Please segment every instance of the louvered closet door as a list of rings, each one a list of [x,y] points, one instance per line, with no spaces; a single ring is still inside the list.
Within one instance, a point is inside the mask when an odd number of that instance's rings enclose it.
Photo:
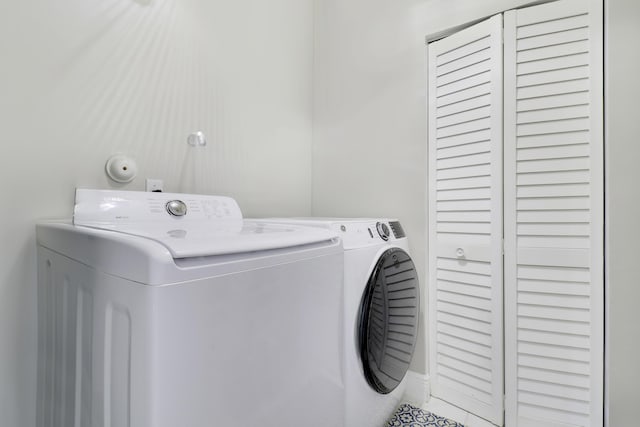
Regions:
[[[446,38],[430,44],[428,48],[429,62],[429,229],[430,369],[433,395],[498,424],[502,424],[503,412],[502,233],[502,16],[498,15]]]
[[[602,67],[602,13],[599,7],[593,10],[594,1],[570,0],[522,9],[505,14],[505,294],[506,422],[509,427],[539,427],[602,426],[603,390],[603,270]]]

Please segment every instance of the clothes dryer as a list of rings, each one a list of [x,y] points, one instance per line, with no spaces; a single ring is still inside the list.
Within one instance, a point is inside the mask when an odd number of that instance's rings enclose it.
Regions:
[[[304,218],[280,218],[262,220],[267,222],[301,225],[309,225],[330,230],[342,237],[344,248],[345,384],[345,427],[384,426],[402,400],[406,386],[405,375],[412,359],[418,335],[419,305],[419,282],[414,264],[409,254],[408,240],[399,221],[386,219]]]
[[[244,221],[236,201],[227,197],[115,191],[77,190],[74,221],[44,222],[37,226],[39,290],[38,426],[151,427],[255,426],[343,426],[344,390],[342,343],[343,249],[335,231],[291,225]]]

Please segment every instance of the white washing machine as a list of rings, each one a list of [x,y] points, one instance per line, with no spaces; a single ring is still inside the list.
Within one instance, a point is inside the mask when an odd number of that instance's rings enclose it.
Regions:
[[[415,267],[409,254],[408,240],[399,221],[385,219],[295,218],[264,219],[265,222],[315,226],[333,231],[341,236],[344,245],[345,361],[345,427],[383,427],[402,400],[406,386],[405,375],[409,368],[418,335],[419,305],[419,282]]]
[[[338,234],[325,229],[245,221],[235,200],[224,197],[116,191],[77,190],[74,222],[48,222],[37,225],[39,284],[39,371],[37,418],[39,427],[90,427],[317,426],[342,426],[344,422],[344,389],[342,345],[343,251]]]

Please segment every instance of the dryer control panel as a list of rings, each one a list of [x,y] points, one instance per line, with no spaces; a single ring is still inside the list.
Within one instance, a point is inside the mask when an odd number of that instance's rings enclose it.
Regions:
[[[402,238],[406,237],[399,222],[394,220],[356,220],[340,222],[336,222],[333,227],[335,232],[339,232],[344,242],[345,248],[350,248],[395,241]]]

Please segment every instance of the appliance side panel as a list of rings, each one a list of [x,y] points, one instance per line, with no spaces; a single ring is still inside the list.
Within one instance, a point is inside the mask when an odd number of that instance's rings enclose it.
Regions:
[[[93,364],[92,368],[94,379],[92,388],[94,410],[92,414],[93,425],[101,427],[153,427],[157,425],[153,419],[152,402],[155,391],[150,375],[154,361],[151,352],[153,334],[150,321],[155,288],[102,273],[94,271],[95,294],[93,310]]]
[[[93,329],[93,295],[92,288],[88,286],[79,286],[77,290],[77,301],[76,310],[77,314],[76,333],[75,381],[74,416],[74,427],[80,427],[90,425],[91,421],[92,407],[92,391]],[[88,285],[87,281],[84,285]]]
[[[104,373],[104,426],[130,427],[130,423],[131,377],[131,329],[132,329],[130,312],[126,307],[115,304],[108,304],[105,311],[104,358],[105,362]]]
[[[48,409],[47,401],[50,397],[47,392],[48,388],[47,373],[48,375],[47,362],[49,358],[48,342],[47,337],[50,333],[47,327],[49,318],[48,312],[49,308],[48,300],[49,290],[51,286],[51,264],[47,259],[47,251],[39,247],[38,250],[38,310],[38,327],[37,390],[36,415],[36,423],[37,427],[43,427],[48,424],[45,420]]]
[[[153,288],[104,274],[43,247],[38,247],[38,307],[39,313],[37,427],[126,427],[132,425],[143,427],[152,427],[151,399],[154,393],[149,374],[153,360],[149,352],[151,345],[148,320],[153,299]]]
[[[38,376],[37,427],[52,426],[85,426],[90,424],[92,374],[86,367],[91,365],[92,319],[93,315],[92,304],[93,296],[89,285],[90,271],[86,266],[68,259],[40,246],[38,252]]]

